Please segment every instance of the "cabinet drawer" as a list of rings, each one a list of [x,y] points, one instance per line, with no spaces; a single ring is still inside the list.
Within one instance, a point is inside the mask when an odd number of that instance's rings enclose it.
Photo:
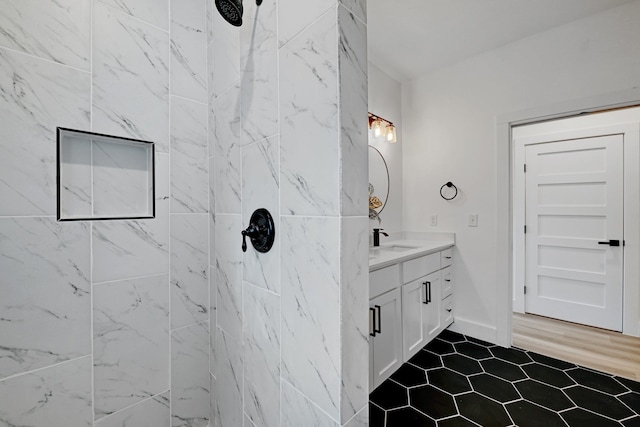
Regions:
[[[407,283],[429,274],[440,269],[440,253],[435,253],[428,255],[422,257],[407,261],[403,263],[403,283]]]
[[[454,309],[453,302],[453,295],[450,295],[442,301],[441,310],[441,328],[445,328],[449,326],[453,321],[453,312],[454,314],[453,307]]]
[[[451,267],[447,267],[442,270],[442,300],[452,295],[454,282],[453,280],[452,269]]]
[[[400,269],[398,264],[396,264],[391,266],[371,272],[370,277],[369,298],[373,298],[399,286],[400,286]]]
[[[443,268],[451,265],[453,260],[452,256],[452,252],[453,252],[452,248],[450,248],[440,252],[441,260],[441,264],[439,265]]]

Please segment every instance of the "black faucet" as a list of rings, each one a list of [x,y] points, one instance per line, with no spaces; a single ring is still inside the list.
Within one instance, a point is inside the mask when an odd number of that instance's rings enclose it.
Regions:
[[[382,234],[387,237],[389,236],[387,233],[383,232],[383,229],[375,228],[373,230],[373,246],[376,247],[380,246],[380,234]]]

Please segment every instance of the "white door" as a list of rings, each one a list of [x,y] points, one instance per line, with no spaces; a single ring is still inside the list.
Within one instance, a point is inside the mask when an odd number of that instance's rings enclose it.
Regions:
[[[525,269],[526,283],[525,308],[526,312],[622,332],[623,282],[623,135],[606,135],[577,139],[557,141],[525,146],[526,218],[525,250],[526,254]]]
[[[402,342],[401,309],[401,293],[399,287],[384,294],[370,300],[370,307],[373,308],[372,313],[372,327],[370,345],[370,358],[371,368],[373,372],[372,376],[371,391],[377,387],[402,365]],[[375,320],[373,317],[375,311]]]

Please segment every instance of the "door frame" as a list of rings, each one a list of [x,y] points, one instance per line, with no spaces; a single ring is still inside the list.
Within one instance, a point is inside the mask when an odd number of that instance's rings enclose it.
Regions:
[[[496,199],[496,270],[497,278],[495,291],[496,309],[496,321],[495,340],[497,344],[507,347],[512,346],[513,292],[513,202],[512,198],[513,150],[511,146],[512,130],[514,126],[577,116],[586,113],[640,105],[640,87],[631,89],[578,99],[496,115],[496,172],[495,176],[497,192]],[[636,319],[632,328],[636,336],[640,335],[640,320]]]
[[[629,244],[623,248],[623,333],[637,336],[637,329],[639,315],[637,302],[640,298],[638,282],[638,270],[637,263],[626,262],[630,259],[639,259],[637,244],[630,244],[638,241],[632,237],[640,235],[640,228],[637,221],[640,202],[639,182],[640,178],[640,111],[637,111],[637,121],[625,123],[623,118],[619,124],[605,125],[601,126],[586,122],[596,121],[619,120],[611,116],[617,112],[604,113],[601,117],[589,116],[569,118],[582,123],[572,130],[554,130],[516,138],[512,136],[513,158],[513,208],[512,212],[513,226],[512,234],[513,238],[514,264],[513,273],[513,311],[525,314],[525,303],[524,284],[526,280],[526,241],[523,229],[525,225],[526,211],[525,202],[526,176],[524,169],[526,146],[542,143],[551,139],[559,141],[564,140],[587,138],[596,135],[624,135],[623,152],[624,183],[623,196],[623,222],[624,234],[631,236]],[[638,159],[635,168],[630,167],[633,158]],[[564,126],[555,121],[559,128]],[[636,222],[632,220],[635,211]],[[604,114],[609,114],[609,119],[605,118]],[[626,280],[631,282],[625,287]]]

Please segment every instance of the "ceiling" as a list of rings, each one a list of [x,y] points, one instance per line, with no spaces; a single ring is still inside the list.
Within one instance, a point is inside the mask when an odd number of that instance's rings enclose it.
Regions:
[[[403,82],[437,69],[543,31],[635,0],[368,0],[368,26],[369,60],[396,80]]]

